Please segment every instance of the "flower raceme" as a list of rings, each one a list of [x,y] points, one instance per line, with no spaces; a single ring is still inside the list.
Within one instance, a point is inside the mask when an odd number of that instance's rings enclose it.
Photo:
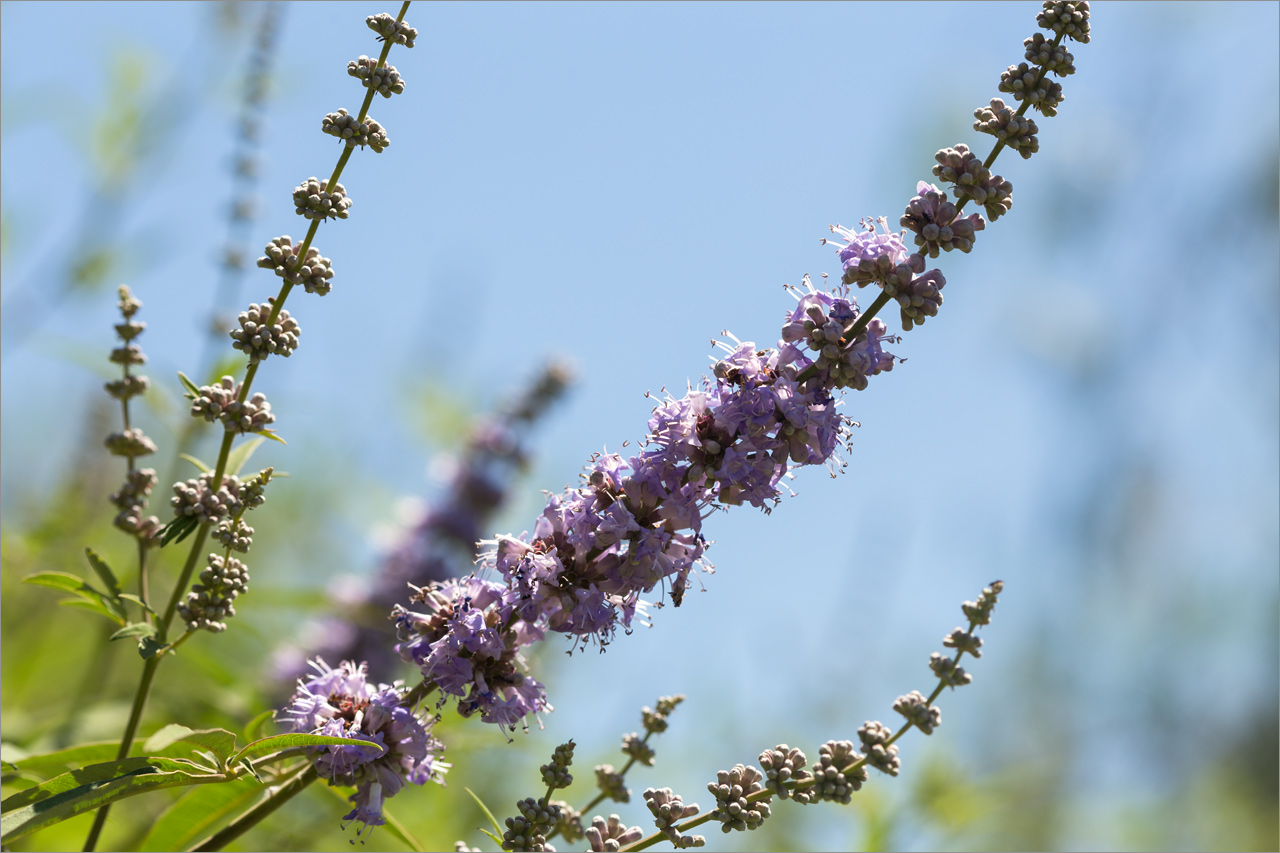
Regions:
[[[416,589],[408,606],[394,610],[402,658],[418,666],[443,695],[458,697],[459,712],[512,728],[526,716],[550,709],[543,686],[525,673],[520,648],[544,639],[548,631],[570,635],[577,643],[607,645],[620,627],[626,633],[647,614],[645,596],[661,586],[678,607],[693,572],[706,561],[702,521],[714,510],[747,503],[769,512],[780,500],[793,468],[823,464],[834,472],[844,464],[837,451],[848,440],[850,423],[838,410],[834,390],[866,388],[869,377],[892,369],[896,358],[881,346],[897,340],[877,318],[849,338],[861,315],[846,282],[829,291],[816,289],[806,276],[803,288],[791,288],[797,306],[786,315],[778,347],[758,350],[753,342],[717,342],[724,355],[702,382],[679,399],[667,395],[654,409],[645,443],[636,455],[598,454],[591,459],[579,486],[550,496],[531,533],[492,539],[475,576]],[[846,267],[888,259],[890,271],[910,262],[900,235],[854,232],[842,254]]]

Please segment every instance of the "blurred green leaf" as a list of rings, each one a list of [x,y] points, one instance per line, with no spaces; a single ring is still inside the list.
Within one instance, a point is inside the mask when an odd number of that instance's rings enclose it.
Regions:
[[[147,757],[107,762],[64,773],[46,782],[11,796],[0,803],[0,840],[7,844],[38,830],[121,799],[147,791],[161,788],[221,781],[224,775],[204,772],[191,762],[178,759]]]
[[[127,593],[120,593],[118,597],[123,600],[127,600],[136,604],[145,611],[154,615],[158,615],[155,610],[148,605],[139,597],[133,594]]]
[[[113,633],[108,639],[112,641],[132,637],[151,637],[155,636],[157,630],[155,626],[149,623],[131,623]]]
[[[237,476],[253,454],[264,442],[263,437],[256,437],[234,448],[227,457],[226,471],[229,475]]]
[[[62,572],[45,571],[23,577],[22,582],[58,589],[80,596],[83,601],[77,600],[64,601],[59,603],[82,607],[99,613],[123,625],[127,622],[127,615],[118,601],[105,595],[88,584],[78,576]]]
[[[184,850],[213,832],[214,827],[227,817],[240,812],[262,794],[262,790],[255,783],[243,779],[225,784],[200,785],[185,793],[157,818],[138,848],[142,851],[161,851]]]
[[[262,437],[287,445],[287,442],[275,431],[263,429],[260,433]]]
[[[16,759],[9,759],[7,751],[5,760],[13,760],[21,770],[34,772],[49,776],[61,773],[72,767],[105,762],[113,760],[119,751],[119,741],[106,741],[79,745],[52,752],[30,755]],[[13,746],[6,743],[6,747]]]
[[[221,729],[194,730],[179,724],[169,724],[159,730],[146,740],[143,746],[143,751],[148,754],[161,753],[175,745],[204,747],[214,753],[221,762],[225,762],[235,752],[236,740],[234,733]]]
[[[177,374],[180,381],[187,393],[188,399],[199,397],[200,395],[199,388],[180,370]]]
[[[182,459],[191,463],[203,474],[207,474],[211,472],[212,468],[201,460],[194,456],[186,453],[180,453],[179,456]]]
[[[121,593],[121,589],[114,573],[107,563],[100,558],[92,549],[86,547],[85,552],[91,566],[107,588],[111,598],[118,599]]]
[[[487,806],[471,789],[463,787],[465,790],[477,804],[488,819],[493,827],[495,832],[502,833],[497,820],[491,811]],[[501,838],[499,837],[494,839],[501,844]]]
[[[266,723],[272,719],[275,712],[272,710],[267,710],[254,717],[245,727],[245,736],[247,740],[251,742],[260,739],[262,731]]]

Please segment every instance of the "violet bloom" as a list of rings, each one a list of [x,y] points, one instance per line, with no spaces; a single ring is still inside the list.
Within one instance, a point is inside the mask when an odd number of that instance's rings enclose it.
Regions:
[[[531,532],[492,539],[476,574],[469,579],[433,584],[413,596],[422,612],[397,607],[395,615],[402,641],[397,649],[446,695],[457,696],[463,715],[480,711],[484,720],[511,726],[525,715],[549,709],[542,685],[524,673],[518,650],[552,631],[570,636],[576,645],[608,645],[620,628],[627,632],[645,616],[646,596],[661,588],[678,607],[708,544],[701,533],[704,519],[715,509],[749,503],[768,512],[778,504],[794,467],[823,464],[833,469],[844,464],[836,453],[849,434],[832,391],[866,386],[868,377],[891,369],[895,358],[880,347],[887,338],[884,324],[874,319],[848,340],[844,340],[859,317],[856,301],[842,282],[831,292],[816,290],[806,276],[805,290],[793,289],[798,305],[787,317],[777,349],[762,349],[736,338],[717,344],[724,354],[701,384],[680,398],[666,397],[654,408],[646,440],[634,457],[597,453],[587,465],[580,485],[549,497]],[[907,255],[900,236],[870,232],[851,236],[850,256],[894,265]]]
[[[316,674],[308,680],[299,680],[297,690],[287,706],[277,713],[277,720],[295,732],[351,739],[352,745],[314,746],[318,775],[336,784],[356,786],[357,790],[351,799],[356,808],[343,819],[360,821],[362,829],[383,824],[382,802],[398,793],[406,782],[420,785],[430,780],[444,784],[443,777],[450,765],[439,760],[444,745],[431,735],[427,724],[401,703],[400,683],[374,686],[367,681],[365,667],[348,661],[333,669],[318,658],[310,662]],[[384,747],[379,749],[361,743]]]

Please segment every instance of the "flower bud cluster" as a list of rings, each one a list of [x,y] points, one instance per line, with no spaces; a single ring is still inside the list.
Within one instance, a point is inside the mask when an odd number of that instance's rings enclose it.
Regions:
[[[647,805],[654,817],[656,828],[678,849],[706,846],[705,836],[683,836],[675,826],[679,821],[698,815],[699,807],[695,804],[686,805],[678,794],[669,788],[654,789],[650,788],[645,790],[643,795]]]
[[[821,746],[819,762],[813,769],[813,783],[803,792],[793,790],[792,798],[799,802],[811,804],[826,801],[848,804],[854,792],[858,791],[867,778],[866,764],[859,764],[863,758],[855,749],[853,743],[847,740],[831,740]]]
[[[890,729],[877,721],[867,721],[858,731],[867,765],[893,776],[897,776],[900,769],[900,761],[896,744],[891,744],[893,733]]]
[[[154,442],[144,434],[140,428],[132,428],[119,432],[114,432],[108,435],[104,443],[111,454],[130,458],[134,458],[155,453],[157,448]]]
[[[715,797],[717,805],[713,812],[714,818],[720,821],[723,832],[756,830],[770,814],[768,801],[749,802],[747,797],[765,789],[761,781],[765,777],[757,767],[737,764],[730,770],[717,771],[717,782],[707,784],[709,792]]]
[[[381,153],[389,144],[389,139],[385,131],[379,123],[368,115],[362,122],[343,109],[339,109],[336,113],[327,113],[322,122],[323,133],[334,136],[345,142],[348,148],[369,146],[377,153]]]
[[[930,735],[936,727],[940,725],[941,713],[939,708],[929,705],[925,697],[917,691],[912,691],[908,694],[900,697],[894,702],[893,709],[904,716],[908,722],[914,725],[925,735]]]
[[[237,518],[236,520],[225,519],[220,522],[213,532],[213,538],[229,549],[241,553],[246,553],[251,549],[254,529],[246,524],[243,520]]]
[[[126,401],[147,392],[149,385],[149,378],[142,375],[128,375],[119,379],[108,381],[104,386],[109,395],[118,400]]]
[[[622,752],[629,757],[646,766],[653,766],[655,757],[655,751],[645,740],[635,733],[623,736]]]
[[[983,626],[989,624],[991,615],[998,596],[1003,591],[1003,582],[995,581],[984,589],[977,602],[963,602],[962,610],[967,619],[975,626]]]
[[[947,200],[945,193],[933,185],[921,180],[917,187],[917,195],[910,200],[900,222],[901,226],[914,233],[916,246],[931,258],[937,258],[940,251],[958,250],[967,253],[972,249],[975,232],[985,229],[985,223],[980,215],[976,213],[961,217],[956,205]]]
[[[328,179],[321,180],[311,176],[293,191],[293,199],[295,206],[295,212],[308,220],[347,219],[352,202],[348,197],[342,184],[336,183],[332,192],[328,188]],[[266,251],[271,252],[270,245]]]
[[[572,764],[575,742],[571,740],[556,747],[551,763],[539,767],[543,783],[550,788],[567,788],[572,784],[573,776],[567,771]]]
[[[374,89],[385,98],[389,98],[393,94],[403,93],[406,84],[394,66],[388,65],[378,65],[378,60],[362,55],[356,60],[349,62],[348,67],[348,74],[361,80],[363,86]]]
[[[659,697],[656,703],[656,709],[645,706],[641,709],[642,723],[646,732],[652,734],[665,732],[668,728],[670,715],[686,698],[682,693],[677,695]]]
[[[601,816],[597,816],[592,819],[591,826],[583,832],[593,853],[616,853],[623,847],[639,841],[643,836],[643,831],[639,826],[626,827],[618,815],[612,813],[607,820]],[[566,835],[566,841],[570,840]]]
[[[952,148],[941,149],[934,157],[939,163],[933,167],[933,174],[943,182],[953,184],[953,193],[956,199],[970,198],[978,204],[983,205],[990,220],[994,221],[1012,208],[1012,184],[998,175],[994,175],[983,164],[981,159],[969,150],[968,146],[961,143]]]
[[[1061,85],[1055,81],[1049,80],[1042,70],[1025,62],[1011,66],[1001,75],[998,91],[1011,94],[1016,101],[1025,101],[1044,115],[1052,117],[1056,115],[1057,109],[1064,97]]]
[[[129,534],[137,537],[144,545],[153,546],[159,544],[157,536],[161,526],[158,518],[154,516],[143,518],[142,513],[146,506],[148,497],[157,481],[156,473],[152,468],[130,470],[121,489],[110,496],[110,502],[120,509],[113,522],[116,527]]]
[[[276,420],[263,393],[255,393],[246,401],[239,401],[241,387],[232,376],[223,376],[218,385],[202,386],[197,397],[193,398],[190,414],[194,417],[202,417],[209,422],[221,420],[226,432],[260,432]]]
[[[992,98],[989,107],[982,107],[974,111],[974,130],[992,135],[1006,146],[1015,151],[1024,159],[1028,159],[1039,150],[1037,133],[1038,129],[1034,119],[1019,115],[1012,109],[1006,106],[1002,99]]]
[[[365,18],[367,26],[379,35],[378,41],[383,41],[389,39],[408,48],[413,48],[418,31],[404,22],[396,21],[394,17],[385,12]]]
[[[235,477],[224,477],[220,486],[215,492],[210,485],[212,474],[202,474],[200,477],[188,480],[184,483],[175,483],[173,487],[174,496],[169,500],[177,516],[193,516],[201,523],[213,523],[237,514],[245,507],[240,497],[240,481]]]
[[[630,791],[625,784],[624,775],[611,765],[607,764],[597,765],[594,769],[597,787],[606,798],[617,802],[628,803],[630,798]]]
[[[350,745],[311,747],[320,777],[339,785],[355,786],[357,792],[349,799],[356,807],[343,819],[361,821],[363,828],[384,824],[383,802],[398,793],[406,783],[421,785],[431,780],[441,784],[450,764],[439,760],[445,746],[431,734],[432,720],[425,721],[402,703],[402,683],[374,685],[368,681],[365,666],[345,661],[335,670],[318,658],[311,663],[316,673],[310,679],[300,679],[291,701],[275,718],[290,731],[350,739]]]
[[[560,809],[560,817],[553,832],[561,835],[568,844],[585,837],[585,832],[582,822],[582,815],[568,803],[562,800],[552,800],[553,804]]]
[[[301,245],[293,245],[290,236],[285,235],[273,239],[264,249],[265,255],[257,260],[257,267],[273,270],[278,276],[295,285],[302,284],[308,293],[316,293],[322,296],[328,293],[332,286],[330,282],[334,275],[330,259],[321,256],[318,250],[313,246],[308,247],[305,257],[300,260],[298,255]],[[288,317],[283,311],[281,317]]]
[[[251,363],[258,363],[274,353],[288,358],[297,347],[300,334],[300,326],[289,314],[287,310],[282,309],[272,324],[270,319],[274,297],[263,304],[252,303],[247,310],[239,314],[238,321],[241,328],[230,331],[234,348],[243,352],[248,356]]]
[[[208,566],[200,573],[199,582],[193,586],[182,603],[178,604],[178,613],[185,621],[189,630],[207,630],[218,634],[227,628],[224,620],[235,616],[234,600],[246,590],[250,578],[246,567],[242,562],[234,558],[225,559],[214,554],[208,554]]]
[[[952,688],[965,685],[971,683],[972,679],[971,675],[966,672],[963,667],[958,666],[955,660],[938,652],[932,652],[930,659],[930,669],[943,683]]]
[[[1037,16],[1037,23],[1043,28],[1060,35],[1064,35],[1080,43],[1088,43],[1090,38],[1089,29],[1089,0],[1044,0],[1043,9]]]
[[[505,820],[506,829],[503,834],[501,846],[504,851],[546,851],[546,836],[556,825],[560,818],[560,808],[545,798],[538,799],[526,798],[517,802],[518,817],[510,817]]]
[[[803,769],[807,762],[807,757],[801,749],[789,747],[786,743],[760,753],[759,760],[765,776],[765,788],[782,799],[788,799],[792,794],[789,784],[806,784],[812,777],[812,773]]]

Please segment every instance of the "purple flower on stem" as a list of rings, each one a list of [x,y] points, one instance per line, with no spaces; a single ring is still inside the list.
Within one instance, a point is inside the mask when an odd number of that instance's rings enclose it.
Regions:
[[[364,666],[344,661],[336,670],[317,658],[310,663],[316,674],[308,680],[300,680],[290,703],[277,714],[277,720],[295,732],[351,739],[352,745],[313,746],[319,776],[337,784],[356,786],[358,792],[350,799],[357,807],[343,819],[360,821],[362,829],[383,824],[382,802],[398,793],[406,782],[421,785],[429,780],[441,783],[449,765],[439,760],[444,746],[430,734],[430,726],[401,703],[400,683],[375,685],[368,683]]]

